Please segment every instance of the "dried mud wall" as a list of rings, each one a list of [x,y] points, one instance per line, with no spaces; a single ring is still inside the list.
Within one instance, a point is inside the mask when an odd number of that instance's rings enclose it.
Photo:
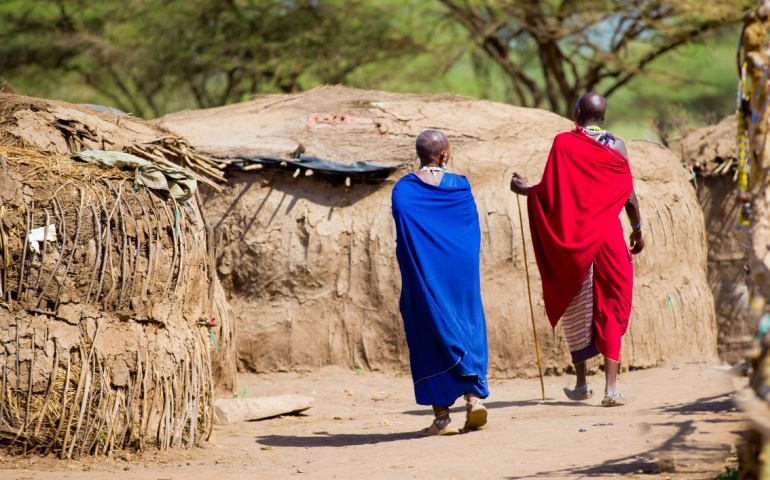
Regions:
[[[11,452],[54,453],[64,458],[124,451],[197,445],[209,437],[212,424],[214,382],[211,369],[209,328],[200,323],[211,319],[216,309],[210,280],[214,275],[200,204],[193,199],[184,203],[164,199],[133,183],[133,174],[78,163],[65,156],[16,148],[0,147],[5,166],[0,167],[0,235],[2,250],[0,261],[0,364],[3,376],[0,386],[0,445]],[[35,253],[26,233],[46,225],[56,225],[56,236],[46,235]]]
[[[185,150],[183,139],[173,138],[168,131],[157,125],[128,115],[112,113],[101,113],[84,106],[17,95],[1,95],[0,100],[0,145],[68,155],[72,152],[83,150],[100,149],[112,151],[126,151],[165,165],[174,165],[169,159],[179,162],[179,156],[167,149],[176,146]],[[210,285],[207,297],[214,306],[210,319],[214,319],[216,326],[211,328],[215,344],[211,355],[216,395],[229,396],[234,393],[236,369],[235,332],[234,317],[216,275],[212,272],[205,280]],[[205,212],[200,212],[204,219],[202,225],[207,225],[205,235],[210,236],[214,234],[205,218]],[[213,245],[207,244],[209,261],[214,263]],[[134,212],[140,218],[143,212]]]
[[[730,176],[713,176],[698,179],[696,188],[697,196],[707,220],[708,252],[708,280],[714,296],[717,316],[718,348],[720,359],[731,364],[739,363],[744,360],[757,330],[756,314],[750,306],[748,288],[746,283],[747,277],[749,230],[738,221],[738,213],[740,205],[736,199],[736,184]]]
[[[748,263],[749,229],[738,221],[739,204],[735,171],[738,159],[736,119],[734,115],[726,118],[717,124],[693,130],[672,146],[672,151],[680,156],[686,167],[694,172],[693,182],[705,219],[708,249],[708,281],[714,297],[717,316],[718,352],[721,360],[733,364],[743,361],[752,345],[752,340],[757,330],[757,312],[750,306],[746,267]]]
[[[367,369],[406,370],[409,357],[398,307],[400,276],[394,253],[395,232],[390,210],[390,189],[403,171],[382,184],[333,185],[317,178],[278,173],[234,174],[224,195],[207,194],[204,199],[218,241],[218,272],[238,320],[238,351],[241,368],[258,372],[295,370],[333,364]],[[491,374],[501,376],[531,376],[537,373],[526,288],[517,203],[507,184],[513,171],[523,172],[533,183],[539,180],[554,135],[573,127],[570,121],[546,112],[457,97],[407,96],[338,88],[322,88],[297,96],[278,96],[209,111],[187,112],[163,119],[164,126],[185,136],[200,150],[221,155],[259,149],[259,139],[247,144],[245,124],[273,122],[275,136],[265,149],[284,149],[286,155],[301,142],[307,153],[337,159],[381,160],[384,164],[413,158],[415,137],[424,129],[437,128],[447,133],[452,144],[451,171],[469,176],[480,214],[482,234],[481,269],[483,298],[487,317]],[[635,259],[636,287],[630,328],[624,339],[623,365],[636,368],[676,362],[716,360],[715,306],[706,278],[706,241],[703,217],[686,171],[669,151],[645,143],[629,142],[629,150],[645,227],[648,248]],[[524,219],[537,329],[547,373],[563,372],[569,365],[568,349],[560,328],[553,334],[545,315],[525,210]],[[359,123],[310,125],[318,113],[370,120],[366,129]],[[231,146],[218,130],[227,126],[235,140]]]

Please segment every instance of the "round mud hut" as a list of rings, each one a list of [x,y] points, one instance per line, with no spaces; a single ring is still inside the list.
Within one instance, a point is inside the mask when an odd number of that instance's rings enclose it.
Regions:
[[[507,186],[513,171],[521,171],[534,183],[540,178],[554,135],[573,128],[573,123],[552,113],[448,95],[432,96],[405,95],[323,86],[300,95],[274,95],[231,106],[172,114],[161,119],[160,125],[184,136],[200,151],[217,158],[230,177],[224,193],[206,192],[204,198],[217,241],[217,268],[238,322],[237,348],[240,368],[258,372],[295,370],[330,365],[394,371],[408,368],[408,354],[398,307],[400,280],[395,254],[395,233],[390,208],[391,189],[397,179],[415,169],[414,141],[420,132],[429,128],[443,130],[449,137],[453,152],[449,170],[468,176],[476,197],[482,229],[481,274],[490,350],[490,374],[498,376],[530,376],[538,374],[527,299],[522,231],[516,199]],[[716,325],[713,299],[706,277],[706,234],[703,217],[687,173],[670,151],[645,142],[628,142],[648,246],[636,259],[636,288],[630,328],[624,339],[623,368],[649,367],[665,363],[716,360]],[[541,299],[541,289],[523,210],[536,323],[546,372],[559,374],[569,368],[568,348],[559,327],[552,334]]]
[[[756,334],[758,313],[753,311],[749,301],[750,297],[746,282],[748,259],[749,229],[740,222],[738,216],[741,205],[737,197],[737,174],[738,158],[736,117],[732,115],[716,124],[692,130],[671,145],[672,152],[680,156],[683,163],[692,173],[692,181],[705,218],[708,247],[708,281],[714,297],[717,317],[718,348],[720,360],[733,364],[743,362]]]
[[[161,157],[162,151],[186,147],[183,141],[158,128],[124,115],[98,113],[79,106],[9,95],[0,97],[0,353],[0,446],[11,452],[54,453],[62,458],[198,445],[211,434],[215,390],[232,391],[234,356],[228,363],[221,349],[232,349],[232,313],[214,273],[212,233],[195,188],[197,174]],[[118,151],[144,152],[152,162]],[[69,151],[77,151],[82,160],[74,159]]]

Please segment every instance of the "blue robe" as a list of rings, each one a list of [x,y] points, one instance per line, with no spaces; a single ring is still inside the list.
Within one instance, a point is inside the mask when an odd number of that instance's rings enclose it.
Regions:
[[[427,184],[414,174],[407,175],[398,181],[392,192],[392,210],[397,232],[396,252],[402,278],[400,309],[403,318],[417,403],[423,405],[450,406],[464,393],[477,393],[483,398],[489,394],[486,380],[488,355],[485,318],[481,299],[479,261],[481,235],[477,210],[468,179],[445,172],[439,186]]]

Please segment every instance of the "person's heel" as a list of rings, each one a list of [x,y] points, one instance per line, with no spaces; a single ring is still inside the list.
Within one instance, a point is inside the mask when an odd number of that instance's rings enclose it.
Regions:
[[[464,427],[465,430],[475,430],[480,428],[487,423],[488,411],[479,397],[471,397],[465,396],[466,402],[466,421]]]

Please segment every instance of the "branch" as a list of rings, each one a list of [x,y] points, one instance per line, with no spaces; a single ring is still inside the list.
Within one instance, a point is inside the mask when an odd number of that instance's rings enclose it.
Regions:
[[[617,90],[626,84],[635,76],[641,72],[648,64],[662,55],[682,45],[706,32],[713,30],[724,25],[724,22],[710,21],[680,35],[673,39],[656,50],[649,52],[637,62],[633,69],[622,74],[617,82],[605,92],[605,96],[609,96]]]
[[[469,11],[464,9],[452,0],[439,0],[450,10],[453,15],[469,32],[487,54],[513,79],[514,87],[520,104],[525,106],[538,105],[542,104],[543,93],[537,83],[523,72],[522,68],[510,59],[508,46],[503,44],[496,31],[491,31],[487,29],[488,22],[482,17],[478,11]],[[533,102],[528,102],[523,86],[529,91],[533,98]],[[475,10],[471,5],[470,9]]]

